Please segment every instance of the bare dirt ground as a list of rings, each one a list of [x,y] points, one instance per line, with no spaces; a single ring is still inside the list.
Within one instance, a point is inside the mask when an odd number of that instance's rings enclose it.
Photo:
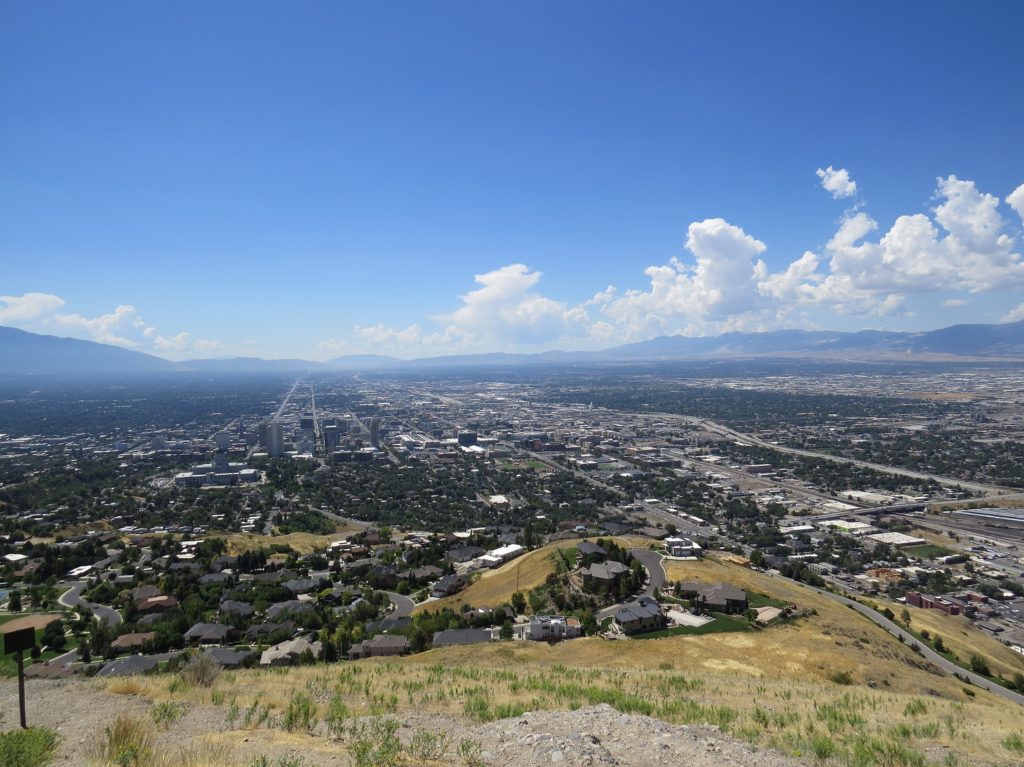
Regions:
[[[61,614],[33,614],[22,617],[0,624],[0,635],[27,628],[39,629],[60,618]]]

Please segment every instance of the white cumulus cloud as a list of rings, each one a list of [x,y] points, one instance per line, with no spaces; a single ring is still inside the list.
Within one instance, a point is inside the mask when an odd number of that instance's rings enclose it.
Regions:
[[[745,326],[756,318],[762,303],[757,284],[767,276],[764,262],[757,258],[766,248],[765,244],[720,217],[692,223],[688,229],[686,248],[694,255],[694,263],[688,264],[674,257],[667,265],[649,267],[644,271],[651,283],[647,290],[629,290],[615,299],[608,290],[601,294],[603,315],[624,330],[625,338],[643,337],[653,333],[682,332],[695,335],[713,329],[734,329]]]
[[[1024,184],[1020,184],[1011,194],[1006,197],[1005,202],[1024,220]]]
[[[115,345],[135,350],[180,357],[189,354],[208,355],[218,352],[222,346],[216,341],[195,338],[186,331],[169,336],[162,336],[157,329],[145,322],[134,306],[127,304],[118,305],[112,312],[92,317],[62,311],[66,304],[64,299],[56,295],[43,293],[26,293],[20,296],[0,296],[0,323],[32,332],[66,336]]]
[[[879,228],[877,222],[863,211],[849,212],[821,255],[806,254],[788,266],[784,272],[769,275],[758,288],[779,301],[825,304],[843,313],[887,314],[900,310],[905,294],[965,290],[976,293],[995,289],[1024,286],[1024,265],[1013,238],[1004,231],[1006,225],[998,209],[999,199],[978,190],[974,182],[951,176],[938,179],[935,196],[938,203],[931,211],[935,220],[922,212],[899,216],[888,230],[876,240],[866,239]]]
[[[857,193],[857,183],[850,178],[849,172],[845,169],[834,169],[830,164],[826,169],[818,168],[815,173],[821,181],[821,186],[832,194],[834,199],[850,198]]]
[[[1024,302],[1015,307],[1004,315],[1001,320],[1002,323],[1010,323],[1024,320]]]

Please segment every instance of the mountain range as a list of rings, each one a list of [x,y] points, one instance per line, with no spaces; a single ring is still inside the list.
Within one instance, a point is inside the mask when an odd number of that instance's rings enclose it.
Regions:
[[[664,336],[598,351],[580,352],[553,351],[531,354],[500,353],[438,356],[407,360],[372,354],[342,356],[323,362],[295,359],[268,360],[254,357],[185,360],[177,363],[156,356],[101,343],[37,334],[0,325],[0,374],[29,375],[72,375],[144,373],[183,371],[208,372],[258,372],[327,370],[360,371],[392,369],[558,364],[740,358],[762,356],[794,356],[829,359],[873,359],[906,356],[1024,359],[1024,321],[1001,324],[962,324],[925,332],[861,331],[857,332],[786,330],[762,333],[734,332],[708,337]]]

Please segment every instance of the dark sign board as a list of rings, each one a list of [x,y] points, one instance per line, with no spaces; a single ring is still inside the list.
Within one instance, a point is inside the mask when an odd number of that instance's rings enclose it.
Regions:
[[[19,651],[31,650],[35,645],[35,629],[31,628],[12,631],[4,634],[4,650],[5,654],[10,654]]]

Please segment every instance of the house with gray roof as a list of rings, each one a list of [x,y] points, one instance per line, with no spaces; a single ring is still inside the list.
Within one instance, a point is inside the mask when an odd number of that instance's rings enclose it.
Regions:
[[[625,602],[613,616],[614,622],[624,634],[644,633],[663,629],[667,624],[667,620],[663,614],[659,604],[648,596]]]

